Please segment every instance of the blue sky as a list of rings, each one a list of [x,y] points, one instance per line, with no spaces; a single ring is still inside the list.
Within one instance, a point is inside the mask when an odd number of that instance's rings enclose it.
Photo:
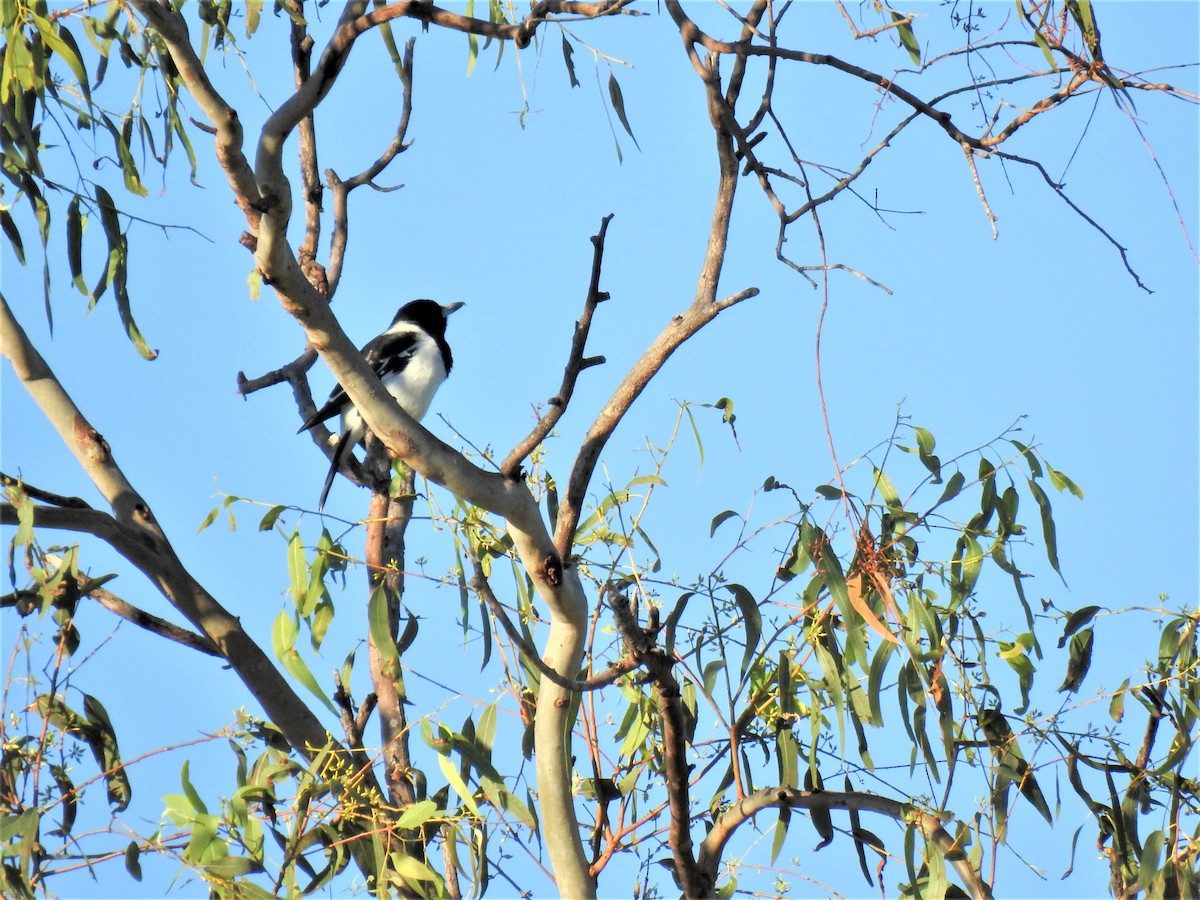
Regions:
[[[985,443],[1022,415],[1022,435],[1086,490],[1086,499],[1054,498],[1065,587],[1032,550],[1020,564],[1039,575],[1031,592],[1066,608],[1156,605],[1159,593],[1194,609],[1197,583],[1197,263],[1197,119],[1195,107],[1150,94],[1135,97],[1143,138],[1107,95],[1075,103],[1030,125],[1010,150],[1042,159],[1078,203],[1122,244],[1152,295],[1138,290],[1112,247],[1023,167],[980,161],[979,171],[1000,232],[994,240],[959,149],[929,127],[910,128],[874,166],[859,190],[894,212],[881,218],[847,195],[821,211],[830,257],[887,285],[890,295],[846,274],[833,275],[822,346],[824,392],[839,459],[846,464],[889,436],[897,411],[933,431],[948,455]],[[417,37],[413,145],[380,180],[403,190],[352,195],[350,250],[335,307],[349,335],[364,342],[413,296],[467,302],[449,323],[456,364],[426,423],[446,440],[458,433],[502,454],[532,425],[532,407],[554,393],[587,284],[593,232],[612,212],[602,286],[613,298],[600,308],[589,349],[609,362],[588,372],[550,450],[551,468],[565,478],[571,449],[624,371],[665,323],[691,300],[710,213],[715,164],[701,90],[665,14],[571,26],[573,33],[630,65],[614,65],[640,151],[611,117],[624,159],[619,164],[602,101],[608,68],[577,47],[578,90],[569,88],[555,34],[540,55],[507,49],[496,72],[490,48],[467,78],[465,38],[433,31]],[[197,534],[202,519],[226,494],[314,508],[326,461],[303,435],[289,393],[277,388],[240,399],[235,374],[257,375],[297,356],[303,335],[268,292],[251,301],[246,282],[253,261],[236,239],[245,225],[199,133],[200,190],[189,187],[183,158],[172,160],[165,187],[150,169],[140,217],[196,230],[131,226],[131,295],[140,326],[160,358],[144,363],[122,336],[110,294],[87,316],[55,245],[54,338],[41,311],[39,264],[20,268],[5,248],[2,289],[20,320],[155,512],[193,573],[266,644],[288,584],[283,540],[254,530],[259,512],[240,506],[237,532],[221,523]],[[743,179],[722,294],[756,285],[762,294],[723,315],[671,360],[607,447],[605,467],[617,487],[649,467],[644,441],[665,441],[681,401],[735,400],[739,446],[711,411],[700,415],[706,459],[681,440],[649,521],[667,569],[685,578],[714,564],[730,545],[707,535],[712,515],[726,508],[768,517],[773,498],[754,494],[769,474],[806,492],[833,477],[814,384],[813,341],[821,294],[774,260],[774,217],[755,184]],[[125,627],[82,667],[76,682],[105,701],[128,758],[220,728],[249,697],[229,672]],[[870,88],[806,68],[779,88],[776,98],[804,158],[847,167],[886,130]],[[391,138],[401,90],[369,35],[318,114],[321,162],[345,177],[370,163]],[[1102,5],[1107,59],[1128,68],[1196,60],[1197,8],[1192,3]],[[432,659],[443,685],[415,689],[417,704],[459,724],[470,704],[453,697],[487,697],[475,647],[462,648],[457,592],[413,580],[407,601],[442,638]],[[47,490],[98,498],[5,366],[2,377],[3,469]],[[263,100],[253,97],[238,59],[210,54],[208,68],[252,133],[290,86],[282,44],[264,32],[243,47]],[[904,61],[886,42],[851,44],[837,10],[806,3],[791,13],[804,32],[792,45],[838,53],[883,72]],[[1157,648],[1153,625],[1098,631],[1095,670],[1084,691],[1114,686]],[[1051,880],[1040,882],[1006,859],[1004,895],[1085,896],[1103,891],[1103,875],[1093,869],[1060,889],[1061,855],[1043,861]],[[152,612],[170,613],[151,587],[100,549],[84,545],[92,573],[120,571],[110,589]],[[134,768],[139,814],[155,820],[184,755]],[[356,640],[358,571],[339,609],[338,642],[314,668],[328,672]],[[451,551],[447,533],[416,523],[409,544],[440,575]],[[208,791],[227,790],[234,762],[221,745],[186,752],[211,768]],[[367,495],[339,480],[326,510],[353,522]],[[80,617],[89,649],[116,623],[90,607]],[[787,249],[796,260],[818,261],[810,229],[797,225]],[[996,619],[1020,627],[1003,579],[995,578]],[[116,896],[139,887],[104,883],[79,882],[78,896]],[[936,34],[945,10],[926,5],[916,34]],[[767,566],[743,555],[730,568],[751,583]],[[88,273],[99,267],[98,227],[84,258]],[[1161,76],[1195,90],[1194,68]],[[311,374],[318,397],[332,384],[320,363]],[[1038,839],[1013,838],[1018,851],[1036,856]],[[1187,231],[1185,235],[1155,161],[1161,165]],[[310,540],[320,527],[311,513],[300,526]],[[867,893],[854,874],[835,886]],[[988,16],[1009,15],[1008,4],[986,4]],[[6,647],[19,623],[3,618]],[[98,177],[115,180],[111,160]]]

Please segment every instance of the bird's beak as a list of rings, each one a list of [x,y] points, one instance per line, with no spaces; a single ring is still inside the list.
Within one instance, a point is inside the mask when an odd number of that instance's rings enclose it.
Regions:
[[[465,305],[463,302],[454,302],[456,303],[447,304],[442,306],[443,316],[447,317]]]

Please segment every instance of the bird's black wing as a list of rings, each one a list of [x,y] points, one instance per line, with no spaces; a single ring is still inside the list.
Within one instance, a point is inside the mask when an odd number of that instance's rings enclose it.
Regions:
[[[405,331],[398,333],[386,333],[371,340],[360,351],[378,377],[401,372],[419,345],[419,339],[417,333]],[[341,414],[349,399],[340,384],[335,386],[326,402],[310,417],[304,422],[298,431],[300,433]]]
[[[402,372],[419,347],[422,335],[421,331],[413,330],[396,333],[389,332],[379,336],[365,346],[362,351],[368,363],[381,379],[388,375],[394,375]]]

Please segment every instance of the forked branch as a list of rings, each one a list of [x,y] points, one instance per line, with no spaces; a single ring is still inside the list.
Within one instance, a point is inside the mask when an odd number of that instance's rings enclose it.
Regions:
[[[604,363],[604,357],[585,358],[584,354],[593,314],[599,303],[609,298],[609,294],[600,291],[599,286],[607,227],[614,215],[610,214],[602,219],[599,232],[591,238],[594,248],[591,276],[582,314],[576,323],[570,351],[562,383],[557,394],[548,401],[549,411],[537,423],[528,436],[515,446],[502,463],[500,470],[506,477],[517,478],[523,461],[551,431],[565,412],[572,396],[579,374],[586,368]]]

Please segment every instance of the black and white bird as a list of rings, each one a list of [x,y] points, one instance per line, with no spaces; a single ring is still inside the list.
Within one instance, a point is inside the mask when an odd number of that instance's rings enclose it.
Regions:
[[[448,316],[461,307],[462,303],[441,305],[430,299],[418,299],[405,304],[396,314],[389,328],[362,347],[361,352],[386,389],[411,417],[419,421],[426,414],[434,394],[452,370],[452,353],[445,336]],[[346,455],[357,444],[364,441],[367,429],[363,417],[339,384],[333,389],[327,402],[300,427],[301,433],[337,415],[341,417],[339,439],[332,455],[330,468],[321,492],[318,510],[322,510],[333,481]]]

